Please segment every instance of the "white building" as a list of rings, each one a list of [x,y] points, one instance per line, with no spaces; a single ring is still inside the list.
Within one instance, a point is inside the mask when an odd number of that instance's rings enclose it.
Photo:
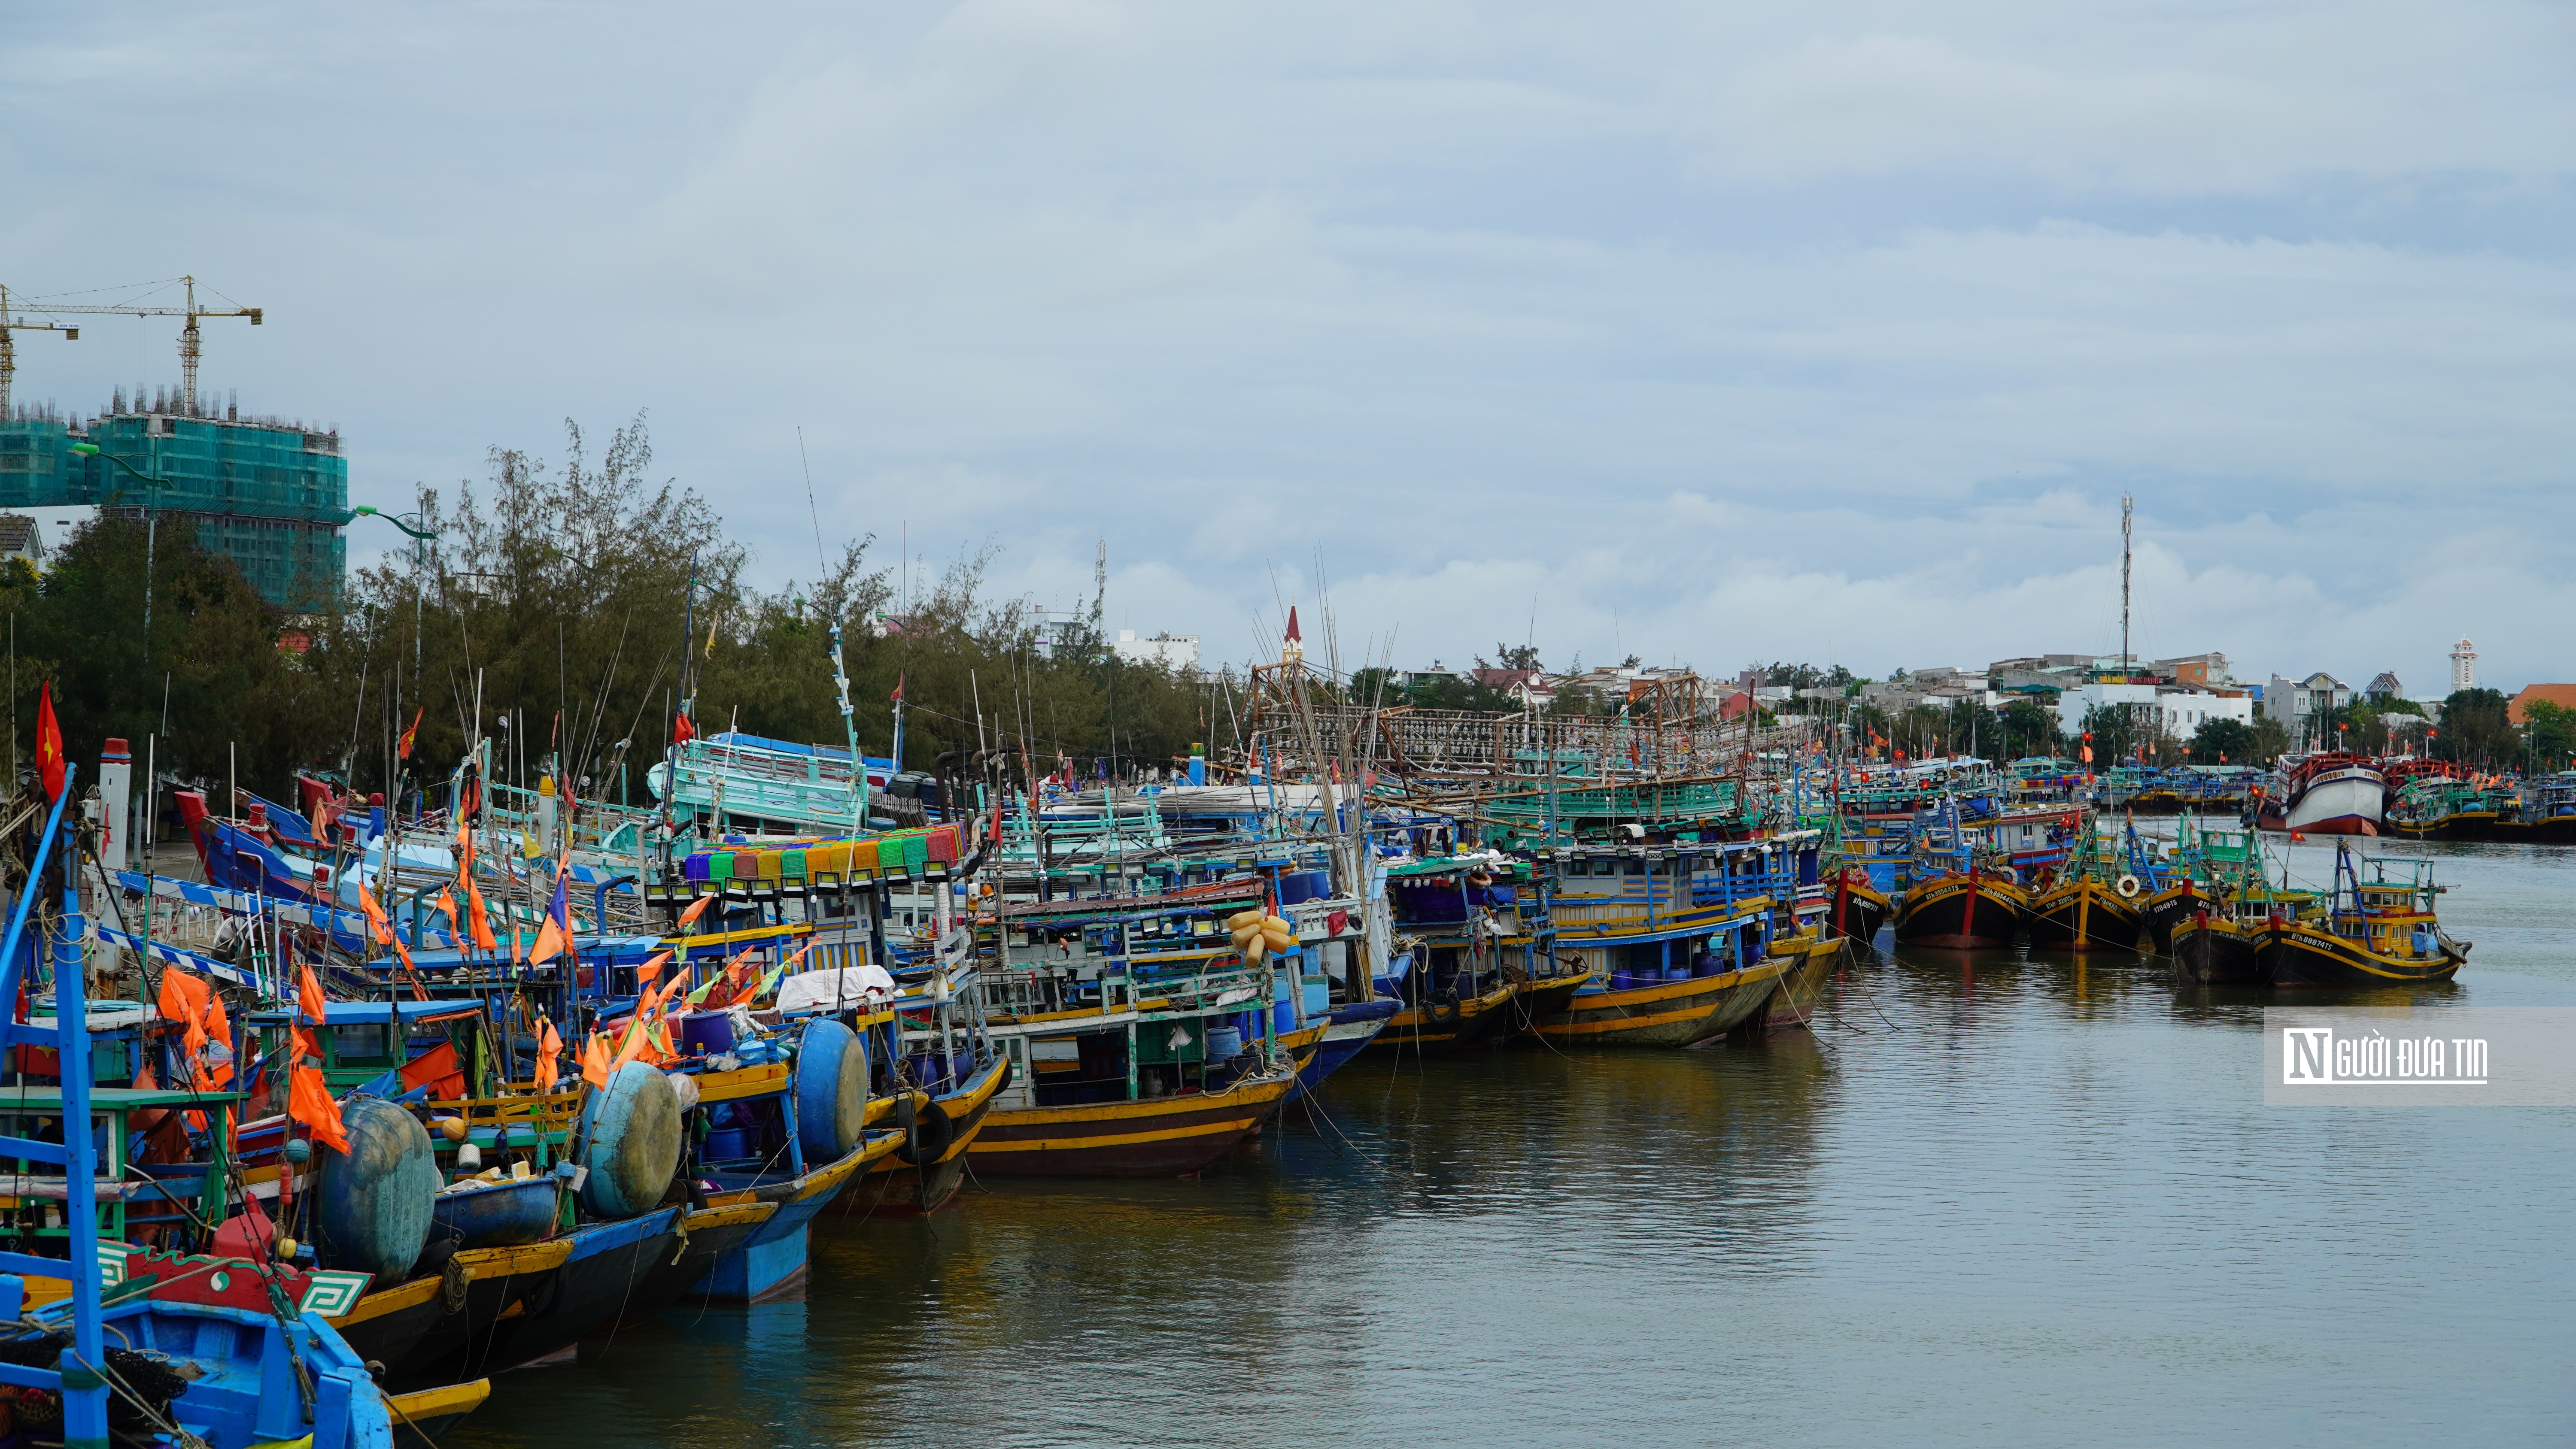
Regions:
[[[2209,720],[2226,719],[2251,726],[2255,701],[2246,696],[2141,684],[2095,682],[2061,693],[2058,706],[2063,730],[2069,734],[2081,733],[2087,710],[2109,706],[2127,706],[2141,713],[2153,710],[2161,730],[2187,739]]]
[[[2450,654],[2451,668],[2451,688],[2453,692],[2476,688],[2477,653],[2471,641],[2463,636],[2453,647]]]
[[[1181,673],[1195,672],[1198,664],[1200,636],[1180,636],[1166,632],[1141,639],[1133,629],[1122,629],[1111,646],[1113,654],[1123,662],[1148,664]]]

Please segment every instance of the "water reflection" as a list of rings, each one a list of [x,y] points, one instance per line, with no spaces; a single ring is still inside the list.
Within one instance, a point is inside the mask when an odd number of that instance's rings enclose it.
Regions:
[[[671,1313],[585,1346],[580,1364],[504,1375],[487,1410],[451,1433],[452,1447],[711,1445],[1657,1443],[2050,1444],[2089,1442],[2561,1442],[2576,1435],[2576,1392],[2563,1347],[2576,1327],[2576,1165],[2558,1109],[2266,1109],[2260,1102],[2260,991],[2177,986],[2159,957],[1902,951],[1844,965],[1828,984],[1813,1031],[1686,1052],[1567,1054],[1529,1045],[1451,1061],[1361,1061],[1257,1144],[1197,1182],[971,1185],[963,1209],[930,1219],[818,1224],[806,1301],[745,1310]],[[2446,854],[2445,924],[2479,945],[2457,983],[2297,996],[2302,1004],[2576,1003],[2576,852],[2387,843],[2373,851]],[[2292,870],[2324,878],[2332,848],[2293,847]]]

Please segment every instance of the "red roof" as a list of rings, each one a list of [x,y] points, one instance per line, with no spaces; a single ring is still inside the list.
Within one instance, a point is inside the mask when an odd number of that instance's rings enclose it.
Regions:
[[[2509,717],[2512,723],[2518,726],[2528,723],[2524,706],[2530,701],[2541,700],[2566,709],[2576,710],[2576,684],[2534,684],[2526,686],[2509,704]]]

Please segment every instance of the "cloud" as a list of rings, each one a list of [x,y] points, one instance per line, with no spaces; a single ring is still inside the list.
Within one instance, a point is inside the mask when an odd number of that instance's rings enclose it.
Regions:
[[[996,544],[996,585],[1087,607],[1097,540],[1110,540],[1112,619],[1205,635],[1211,657],[1267,655],[1282,598],[1332,594],[1348,653],[1459,659],[1533,635],[1551,658],[1838,659],[1863,670],[2117,644],[2117,498],[2139,498],[2136,618],[2142,653],[2223,648],[2247,666],[2438,679],[2450,639],[2472,633],[2499,674],[2576,677],[2576,651],[2549,622],[2566,594],[2576,306],[2566,15],[2534,5],[2125,4],[2041,15],[1997,5],[1563,9],[1450,1],[1319,8],[972,0],[920,11],[770,10],[751,20],[680,7],[328,14],[239,5],[148,28],[68,10],[20,26],[22,83],[0,98],[0,249],[12,288],[47,292],[190,270],[269,310],[267,326],[208,336],[208,379],[262,408],[340,422],[362,502],[477,475],[492,443],[556,453],[565,415],[599,428],[649,408],[660,468],[713,497],[773,582],[810,568],[809,459],[824,531],[939,561]],[[134,323],[63,348],[21,343],[20,395],[95,407],[113,386],[168,379],[174,337]]]

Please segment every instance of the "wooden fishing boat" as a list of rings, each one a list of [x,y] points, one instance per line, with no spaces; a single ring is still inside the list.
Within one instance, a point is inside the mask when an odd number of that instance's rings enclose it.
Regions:
[[[1616,1047],[1683,1047],[1719,1036],[1762,1010],[1789,966],[1784,958],[1766,957],[1748,963],[1655,985],[1613,989],[1596,979],[1594,989],[1576,992],[1566,1010],[1537,1023],[1541,1039],[1559,1046]]]
[[[1513,1006],[1525,983],[1506,980],[1485,989],[1480,994],[1460,996],[1446,990],[1432,992],[1427,999],[1410,1002],[1392,1015],[1367,1045],[1378,1049],[1432,1053],[1488,1044],[1516,1035],[1523,1029],[1523,1017]]]
[[[1784,966],[1778,985],[1755,1020],[1764,1031],[1810,1027],[1825,985],[1834,970],[1858,947],[1853,940],[1813,928],[1790,936],[1773,938],[1771,952]]]
[[[1437,856],[1396,866],[1386,876],[1396,930],[1411,943],[1393,959],[1390,978],[1382,984],[1404,1004],[1368,1044],[1368,1049],[1433,1054],[1493,1044],[1527,1031],[1543,1010],[1572,996],[1589,973],[1551,950],[1550,915],[1532,863],[1487,851],[1463,856]]]
[[[992,1110],[968,1148],[967,1161],[978,1175],[1153,1177],[1189,1176],[1201,1172],[1259,1128],[1286,1099],[1297,1078],[1297,1067],[1286,1063],[1240,1077],[1217,1090],[1188,1092],[1145,1100],[1109,1101],[1060,1106],[1003,1106]]]
[[[2355,859],[2347,846],[2338,849],[2335,881],[2324,909],[2306,918],[2276,918],[2266,924],[2259,955],[2263,974],[2274,987],[2370,987],[2451,979],[2464,963],[2468,946],[2453,940],[2440,930],[2433,904],[2440,888],[2433,883],[2431,860]],[[2370,879],[2362,879],[2362,867],[2370,867]]]
[[[1800,890],[1813,888],[1822,836],[1801,830],[1753,842],[1662,841],[1560,846],[1547,853],[1549,908],[1560,956],[1583,981],[1560,1010],[1539,1017],[1536,1030],[1546,1041],[1596,1046],[1679,1047],[1714,1038],[1760,1012],[1790,963],[1770,957],[1773,930],[1790,924]]]
[[[2028,910],[2028,894],[2009,878],[1990,870],[1962,871],[1950,870],[1910,885],[1903,894],[1893,923],[1894,937],[1899,944],[1950,949],[1999,949],[2009,947],[2021,930]]]
[[[717,1262],[685,1295],[698,1300],[725,1302],[761,1302],[787,1294],[805,1283],[808,1265],[808,1234],[811,1221],[830,1207],[870,1164],[890,1157],[906,1141],[903,1131],[871,1132],[839,1159],[813,1170],[745,1171],[711,1168],[707,1174],[716,1189],[706,1196],[710,1208],[762,1202],[775,1204],[776,1212]]]
[[[2179,923],[2212,908],[2218,899],[2210,886],[2198,879],[2182,878],[2145,897],[2141,914],[2144,931],[2153,949],[2160,954],[2172,952],[2173,932]]]
[[[2202,909],[2172,926],[2170,949],[2178,982],[2189,985],[2246,986],[2268,984],[2269,979],[2260,954],[2268,929],[2265,920],[2239,921],[2231,913]]]
[[[1387,1027],[1402,1008],[1402,1002],[1392,998],[1375,998],[1334,1005],[1328,1012],[1322,1037],[1299,1075],[1298,1084],[1291,1094],[1291,1101],[1313,1089],[1369,1045]]]
[[[2043,890],[2030,903],[2026,922],[2033,949],[2084,951],[2100,949],[2136,951],[2143,926],[2142,889],[2135,876],[2125,875],[2108,884],[2089,872]]]
[[[964,1079],[963,1084],[941,1095],[915,1094],[908,1122],[897,1102],[885,1102],[886,1121],[896,1122],[894,1149],[866,1163],[828,1206],[828,1213],[860,1216],[895,1216],[933,1212],[952,1201],[964,1180],[967,1154],[987,1119],[995,1096],[1014,1079],[1009,1058],[998,1054]]]
[[[1835,873],[1831,886],[1831,905],[1827,917],[1827,929],[1832,935],[1869,945],[1894,914],[1894,901],[1875,887],[1865,869],[1856,865],[1846,867]]]
[[[549,1358],[573,1346],[583,1335],[660,1312],[706,1275],[716,1261],[777,1211],[777,1203],[751,1202],[694,1210],[683,1204],[662,1207],[630,1219],[582,1224],[556,1241],[564,1247],[563,1260],[525,1293],[517,1312],[504,1311],[484,1338],[468,1340],[462,1347],[460,1368],[475,1374],[488,1373]]]
[[[469,1343],[485,1335],[505,1317],[524,1311],[527,1296],[563,1266],[573,1247],[568,1240],[558,1239],[520,1246],[467,1249],[446,1256],[436,1271],[367,1292],[327,1318],[364,1360],[385,1365],[382,1381],[388,1389],[403,1390],[447,1383],[459,1374]]]
[[[118,1280],[103,1293],[98,1325],[111,1342],[102,1366],[129,1391],[108,1401],[108,1429],[123,1443],[153,1443],[157,1417],[213,1449],[234,1449],[299,1440],[319,1449],[392,1449],[392,1414],[364,1359],[320,1315],[300,1315],[295,1309],[313,1290],[313,1279],[290,1265],[132,1249],[118,1255]],[[63,1362],[75,1305],[66,1297],[25,1315],[17,1280],[10,1280],[0,1302],[14,1328],[0,1337],[0,1379],[38,1387],[29,1371]],[[32,1438],[46,1437],[34,1419],[39,1409],[55,1416],[55,1437],[70,1443],[59,1400],[28,1399],[15,1401],[17,1427]],[[459,1386],[449,1417],[480,1400],[473,1386]],[[310,1405],[294,1388],[299,1381],[311,1385]]]
[[[2387,793],[2385,778],[2377,761],[2340,750],[2307,755],[2288,764],[2277,786],[2266,792],[2258,817],[2259,828],[2313,835],[2378,835],[2381,831]]]

